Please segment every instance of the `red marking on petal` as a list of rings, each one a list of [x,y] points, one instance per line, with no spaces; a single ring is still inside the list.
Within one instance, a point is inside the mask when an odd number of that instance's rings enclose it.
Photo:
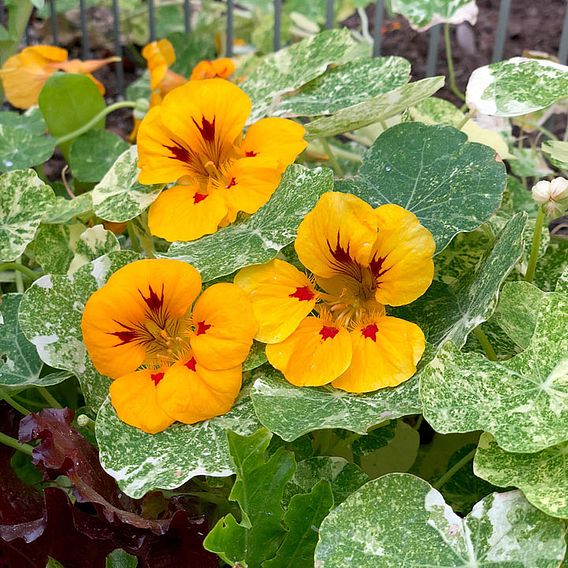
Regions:
[[[208,324],[204,321],[200,321],[197,325],[196,335],[206,334],[205,333],[213,326],[210,324]]]
[[[201,127],[194,118],[192,119],[195,125],[198,129],[203,139],[210,142],[213,142],[215,138],[215,116],[211,122],[207,120],[203,115],[201,121]]]
[[[376,336],[378,332],[378,327],[376,323],[373,323],[361,328],[361,332],[362,336],[375,342],[377,340]]]
[[[153,373],[151,374],[151,378],[155,385],[157,386],[162,379],[164,378],[164,374],[163,372],[159,372],[157,373]]]
[[[172,141],[172,146],[163,145],[168,150],[173,154],[173,158],[188,164],[191,160],[190,152],[184,147],[179,144],[179,143]]]
[[[246,157],[253,157],[257,156],[257,153],[255,151],[249,150],[251,151],[246,151],[245,154]]]
[[[315,293],[311,290],[309,286],[305,286],[301,287],[297,287],[295,291],[288,297],[296,298],[300,301],[310,301],[315,297]]]
[[[185,367],[194,372],[196,372],[196,359],[193,357],[185,363],[184,364]]]
[[[137,336],[136,331],[132,330],[128,330],[126,331],[121,331],[113,332],[109,333],[109,334],[117,337],[121,342],[114,346],[121,346],[136,340]]]
[[[138,291],[146,304],[151,311],[157,312],[163,307],[164,299],[164,286],[162,283],[162,289],[159,297],[149,284],[149,296],[145,297],[140,290]]]
[[[382,276],[388,269],[383,270],[382,268],[383,264],[387,257],[380,257],[378,258],[373,258],[370,263],[370,268],[375,278]]]
[[[193,197],[194,203],[195,204],[197,204],[204,200],[208,197],[208,194],[195,193]]]
[[[236,179],[233,177],[225,187],[225,189],[229,189],[237,184]]]
[[[328,326],[324,325],[319,332],[320,335],[324,341],[328,339],[333,339],[339,332],[339,328],[332,326]]]

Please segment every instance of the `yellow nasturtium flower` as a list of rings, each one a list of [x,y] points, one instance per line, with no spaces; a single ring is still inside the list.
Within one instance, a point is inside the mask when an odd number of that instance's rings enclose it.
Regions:
[[[86,303],[82,321],[83,339],[96,370],[114,380],[109,390],[111,401],[120,419],[149,433],[159,432],[177,420],[189,424],[208,419],[229,412],[240,390],[242,377],[241,365],[248,353],[258,326],[246,294],[234,284],[222,283],[211,286],[201,293],[201,278],[195,267],[180,261],[166,259],[135,261],[116,271],[104,286],[93,294]]]
[[[91,73],[109,63],[118,60],[114,57],[105,59],[81,61],[77,59],[68,60],[68,51],[62,48],[46,45],[39,45],[24,48],[21,52],[8,58],[0,70],[0,77],[6,98],[12,106],[22,109],[27,109],[38,104],[39,94],[48,78],[58,70],[78,74],[84,74],[92,80],[103,95],[105,91],[104,87]]]
[[[276,259],[266,264],[243,268],[235,278],[235,283],[248,293],[259,325],[257,339],[268,344],[266,350],[268,360],[291,383],[298,386],[318,386],[330,383],[337,388],[356,393],[368,392],[397,385],[413,376],[425,348],[425,337],[417,325],[385,314],[385,306],[398,306],[410,303],[423,294],[432,282],[434,270],[432,257],[436,246],[431,233],[422,226],[414,214],[394,204],[383,205],[375,209],[354,195],[328,191],[299,225],[295,246],[300,261],[314,276],[310,278],[289,263]]]
[[[268,201],[279,183],[283,172],[306,147],[303,126],[290,120],[279,118],[264,118],[253,124],[243,137],[243,129],[251,109],[251,100],[240,88],[223,79],[209,79],[200,81],[191,81],[170,92],[159,107],[151,108],[140,126],[137,138],[141,184],[163,184],[178,182],[175,186],[163,192],[151,206],[149,212],[149,226],[152,234],[170,241],[187,241],[199,238],[233,222],[240,211],[252,214]]]
[[[193,69],[189,80],[199,80],[217,78],[229,78],[234,72],[236,67],[232,59],[228,58],[220,58],[213,60],[201,60]]]

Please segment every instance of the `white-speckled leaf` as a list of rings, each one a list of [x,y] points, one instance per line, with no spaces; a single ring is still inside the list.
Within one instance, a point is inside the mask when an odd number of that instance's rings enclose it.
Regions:
[[[306,125],[306,138],[311,139],[334,136],[345,132],[359,129],[379,121],[384,121],[399,114],[432,95],[444,85],[444,77],[432,77],[404,85],[388,92],[368,99],[353,106],[342,108],[330,116],[324,116],[310,122]]]
[[[424,31],[435,25],[444,23],[457,25],[466,22],[475,25],[477,20],[478,10],[475,0],[390,0],[390,6],[393,12],[404,16],[409,22],[412,28],[420,31]]]
[[[32,241],[46,210],[51,206],[55,199],[53,190],[40,179],[34,170],[17,170],[0,176],[0,262],[12,261],[18,258],[24,251],[27,245]]]
[[[34,253],[37,261],[43,268],[46,273],[55,274],[72,274],[79,268],[89,262],[110,252],[120,250],[120,245],[114,233],[105,229],[101,224],[88,228],[79,222],[69,225],[42,225],[36,235],[34,243]]]
[[[459,274],[450,285],[435,281],[424,295],[411,305],[396,309],[394,315],[416,322],[426,334],[428,342],[436,346],[450,340],[460,347],[464,345],[468,335],[473,329],[488,319],[493,313],[501,285],[521,256],[523,248],[523,232],[526,221],[526,214],[520,212],[507,223],[491,248],[485,254],[478,264],[468,271]]]
[[[421,412],[418,396],[418,381],[416,377],[409,380],[395,388],[386,388],[370,394],[356,395],[327,386],[321,387],[297,387],[287,382],[278,371],[266,365],[253,372],[254,385],[251,395],[257,415],[264,426],[287,441],[291,441],[311,431],[330,428],[341,428],[363,434],[371,427],[385,420]]]
[[[526,454],[504,452],[489,433],[483,433],[480,439],[474,462],[474,471],[476,475],[500,487],[516,487],[522,490],[528,501],[545,513],[554,517],[568,518],[568,442],[551,447],[536,453]]]
[[[568,141],[548,140],[542,144],[541,149],[551,163],[556,167],[562,169],[568,169]]]
[[[46,136],[38,135],[23,128],[13,127],[7,126],[0,124],[0,172],[5,172],[27,168],[40,164],[42,164],[50,158],[55,148],[55,142],[53,138]]]
[[[563,277],[568,266],[568,241],[564,240],[560,240],[550,243],[544,255],[538,261],[535,276],[535,282],[538,287],[549,292],[555,290],[559,282]]]
[[[301,88],[297,93],[284,99],[277,109],[273,114],[277,116],[308,116],[329,115],[341,109],[359,104],[366,100],[391,91],[408,83],[410,76],[410,64],[405,58],[389,56],[388,57],[362,58],[334,68],[321,75]]]
[[[517,57],[496,63],[476,69],[472,74],[467,85],[466,96],[467,103],[470,108],[482,114],[494,116],[510,117],[523,115],[549,107],[557,101],[567,97],[568,91],[568,67],[547,60]]]
[[[388,474],[365,485],[329,514],[320,526],[320,540],[315,551],[315,567],[320,568],[462,568],[469,567],[558,568],[566,550],[563,522],[547,516],[533,507],[519,491],[492,494],[479,501],[464,519],[455,514],[438,491],[425,481],[409,474]]]
[[[444,433],[484,430],[494,435],[498,444],[506,451],[528,453],[535,452],[568,440],[568,320],[568,298],[563,294],[551,293],[542,301],[534,333],[526,350],[504,362],[492,362],[480,354],[460,352],[452,343],[446,343],[432,362],[426,367],[421,376],[420,393],[425,418],[437,432]]]
[[[487,146],[468,142],[465,134],[449,126],[435,126],[414,122],[398,124],[389,129],[378,138],[365,156],[357,178],[337,183],[338,190],[354,193],[375,206],[387,203],[395,203],[413,212],[432,233],[436,241],[438,253],[444,249],[456,233],[472,230],[481,225],[499,206],[506,184],[506,172],[503,163],[497,161],[495,152]]]
[[[120,223],[128,221],[136,217],[146,209],[158,197],[164,185],[143,185],[138,182],[139,173],[137,151],[137,147],[133,146],[121,155],[99,183],[95,187],[92,192],[92,202],[95,213],[103,220]]]
[[[60,196],[56,197],[55,201],[48,210],[41,222],[48,224],[55,224],[66,223],[79,216],[88,213],[92,210],[92,199],[91,192],[79,195],[71,200]]]
[[[82,341],[81,320],[85,303],[94,291],[103,286],[112,273],[137,258],[137,254],[130,251],[119,251],[103,256],[81,267],[73,275],[46,275],[37,280],[25,293],[20,306],[20,325],[26,337],[34,344],[41,359],[52,367],[69,371],[77,376],[88,406],[92,409],[98,409],[108,394],[109,379],[97,373],[94,369]]]
[[[352,38],[348,29],[328,30],[278,51],[264,56],[240,86],[248,94],[254,105],[248,122],[253,122],[266,115],[272,115],[272,108],[277,108],[281,97],[286,93],[292,92],[324,73],[330,64],[340,64],[349,61],[357,47],[356,43]]]
[[[168,252],[163,257],[178,259],[190,263],[199,270],[204,282],[230,274],[245,266],[267,262],[276,257],[279,251],[294,240],[299,223],[312,208],[322,194],[333,189],[333,172],[326,168],[309,169],[300,165],[292,165],[286,171],[279,186],[270,200],[256,213],[242,222],[234,224],[213,234],[192,242],[177,242],[172,244]]]
[[[99,456],[102,467],[117,480],[119,486],[129,497],[140,498],[153,489],[175,489],[198,474],[219,477],[231,475],[234,471],[230,459],[226,431],[230,430],[243,435],[252,434],[259,426],[246,388],[231,411],[226,415],[193,425],[176,424],[162,432],[152,435],[127,425],[119,420],[109,400],[101,406],[96,422],[96,435],[99,446]]]

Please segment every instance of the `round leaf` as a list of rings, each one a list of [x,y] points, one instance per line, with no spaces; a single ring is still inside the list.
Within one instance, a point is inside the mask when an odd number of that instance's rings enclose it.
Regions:
[[[394,13],[403,15],[409,22],[412,28],[420,31],[424,31],[435,25],[444,23],[457,25],[466,22],[474,26],[477,20],[478,10],[475,0],[391,0],[390,4],[391,8]]]

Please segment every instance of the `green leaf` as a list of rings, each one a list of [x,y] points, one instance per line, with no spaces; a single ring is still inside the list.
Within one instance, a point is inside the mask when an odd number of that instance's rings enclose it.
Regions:
[[[105,564],[105,568],[136,568],[138,565],[138,559],[134,556],[129,554],[121,549],[116,549],[107,556]]]
[[[317,483],[308,494],[299,494],[292,497],[284,517],[284,522],[289,529],[275,557],[263,563],[263,568],[288,568],[292,566],[296,568],[314,568],[314,552],[318,538],[318,528],[334,504],[334,500],[329,482],[322,480]]]
[[[565,271],[568,264],[568,242],[564,240],[551,242],[546,251],[543,257],[539,258],[537,265],[535,276],[535,284],[540,288],[547,291],[555,290],[558,283]]]
[[[49,132],[55,139],[75,131],[91,120],[105,109],[105,102],[97,87],[90,78],[82,74],[56,73],[47,79],[39,95],[39,105]],[[60,146],[63,153],[67,158],[71,142],[66,142]],[[104,118],[94,128],[104,128]]]
[[[521,256],[523,244],[522,237],[527,217],[523,212],[514,217],[507,223],[490,250],[486,251],[484,256],[472,269],[454,277],[451,286],[435,281],[424,295],[409,306],[394,310],[394,315],[417,323],[425,333],[429,343],[437,346],[450,339],[459,347],[463,346],[469,333],[480,324],[488,320],[494,310],[499,290],[503,282]]]
[[[506,183],[506,172],[503,163],[496,161],[496,153],[485,145],[468,142],[465,134],[449,126],[434,126],[411,122],[394,126],[383,133],[371,147],[365,157],[357,179],[336,184],[340,190],[354,193],[375,206],[387,203],[395,203],[413,212],[432,233],[436,242],[438,253],[446,247],[455,234],[472,230],[481,225],[499,206]]]
[[[523,115],[546,108],[566,97],[568,90],[568,67],[548,60],[516,57],[511,59],[495,63],[476,69],[471,75],[467,86],[466,99],[469,108],[485,115],[508,117]]]
[[[548,140],[542,144],[541,150],[547,157],[550,162],[556,167],[560,169],[568,169],[568,141]]]
[[[455,106],[447,100],[436,97],[431,97],[418,103],[416,106],[409,109],[409,113],[412,119],[429,125],[440,124],[447,124],[454,127],[462,121],[465,115]]]
[[[324,73],[330,64],[341,64],[351,60],[357,45],[346,28],[326,31],[263,57],[240,86],[251,98],[253,106],[249,121],[251,123],[266,115],[271,115],[274,108],[277,108],[283,94],[292,92]]]
[[[424,480],[408,474],[390,474],[368,483],[333,511],[323,522],[320,529],[320,540],[316,548],[315,563],[319,568],[393,568],[401,566],[405,568],[434,567],[497,566],[521,568],[557,568],[565,553],[564,529],[561,521],[548,517],[530,505],[519,491],[491,494],[476,504],[471,513],[462,519],[446,504],[441,494]]]
[[[122,154],[118,158],[110,169],[92,191],[92,199],[94,212],[103,220],[120,223],[128,221],[136,217],[146,209],[158,196],[163,189],[163,185],[143,185],[138,182],[138,160],[136,147],[132,146]]]
[[[93,130],[84,134],[72,142],[69,153],[69,163],[74,176],[79,180],[83,182],[99,182],[110,169],[122,153],[129,149],[129,144],[117,135],[112,132],[105,130]]]
[[[331,116],[319,118],[306,124],[306,138],[311,139],[334,136],[349,131],[358,129],[380,121],[384,121],[399,114],[432,95],[444,85],[444,77],[431,77],[401,86],[387,93],[381,94],[352,106],[340,109]]]
[[[185,261],[196,267],[200,272],[204,282],[230,274],[245,266],[267,262],[274,258],[282,248],[294,241],[299,223],[312,208],[322,194],[333,189],[333,172],[326,168],[309,169],[300,165],[292,165],[285,172],[279,185],[271,199],[256,213],[242,222],[234,224],[213,234],[192,242],[174,242],[167,253],[159,256]]]
[[[264,561],[274,556],[286,534],[282,524],[284,513],[281,503],[285,486],[291,478],[296,466],[293,454],[281,448],[268,458],[264,455],[273,435],[263,428],[250,436],[244,437],[232,432],[227,433],[231,456],[237,476],[229,498],[239,504],[243,514],[243,521],[239,525],[231,514],[220,520],[207,536],[203,544],[206,549],[217,554],[229,564],[239,563],[252,567],[262,566]]]
[[[33,107],[23,114],[12,111],[4,111],[0,112],[0,125],[6,127],[24,130],[36,136],[40,136],[46,133],[47,128],[41,112],[38,107]]]
[[[41,222],[48,224],[55,224],[66,223],[79,216],[89,213],[92,209],[92,199],[91,192],[79,195],[72,199],[65,198],[60,196],[56,197],[54,204],[48,210]]]
[[[134,498],[142,498],[147,492],[157,489],[175,489],[196,475],[207,475],[217,477],[228,476],[235,472],[230,460],[226,432],[231,430],[244,435],[254,432],[259,426],[248,393],[245,388],[231,411],[225,415],[193,425],[176,424],[164,431],[153,435],[129,426],[119,420],[109,400],[104,403],[99,411],[96,422],[96,435],[99,446],[99,457],[102,467],[114,478],[124,493]]]
[[[390,7],[393,12],[404,16],[409,22],[412,28],[421,32],[426,30],[435,25],[444,23],[456,25],[468,22],[472,25],[476,24],[478,12],[475,0],[390,0]]]
[[[474,461],[474,470],[476,475],[496,485],[503,487],[513,486],[521,489],[529,502],[548,515],[555,517],[568,518],[568,478],[566,474],[566,457],[568,453],[568,441],[535,453],[528,454],[508,453],[501,449],[490,434],[484,433],[480,439],[478,448]]]
[[[385,420],[421,412],[417,391],[418,381],[414,378],[394,388],[386,388],[370,394],[356,395],[329,387],[297,387],[287,382],[279,372],[266,365],[253,372],[254,385],[251,395],[257,415],[262,424],[287,441],[292,441],[313,430],[332,428],[341,428],[363,434],[371,427]]]
[[[6,172],[31,167],[43,163],[49,159],[53,153],[55,146],[54,140],[50,137],[40,136],[34,134],[24,129],[0,125],[0,162],[0,172]]]
[[[475,353],[461,353],[452,343],[447,343],[421,375],[420,394],[424,409],[424,416],[435,430],[442,433],[484,430],[494,435],[499,445],[507,451],[532,453],[568,440],[568,337],[565,332],[568,327],[568,298],[561,294],[548,294],[541,304],[535,330],[526,350],[505,362],[493,362]]]
[[[103,256],[81,267],[73,275],[46,275],[35,281],[25,293],[21,303],[19,316],[21,328],[28,340],[34,344],[42,361],[52,367],[69,371],[78,377],[88,407],[94,410],[98,409],[108,394],[109,379],[97,373],[94,369],[82,341],[81,320],[85,304],[94,291],[103,286],[114,271],[137,258],[137,254],[130,251],[119,251]]]
[[[32,241],[46,210],[51,206],[55,199],[53,190],[41,180],[33,170],[17,170],[0,176],[0,262],[12,261],[18,258],[24,251],[27,245]]]
[[[115,235],[100,225],[88,228],[80,223],[69,225],[42,225],[38,231],[34,243],[34,253],[37,261],[43,268],[46,273],[57,274],[71,274],[77,271],[80,267],[97,258],[111,252],[120,250],[120,245]]]
[[[407,60],[400,57],[390,57],[362,58],[336,67],[321,75],[304,86],[295,94],[283,100],[274,115],[279,116],[308,116],[329,115],[341,109],[353,106],[378,95],[387,93],[407,83],[410,78],[410,64]]]
[[[265,344],[259,342],[255,340],[252,346],[246,359],[243,364],[243,371],[250,371],[255,369],[266,363],[267,359],[265,352]]]

